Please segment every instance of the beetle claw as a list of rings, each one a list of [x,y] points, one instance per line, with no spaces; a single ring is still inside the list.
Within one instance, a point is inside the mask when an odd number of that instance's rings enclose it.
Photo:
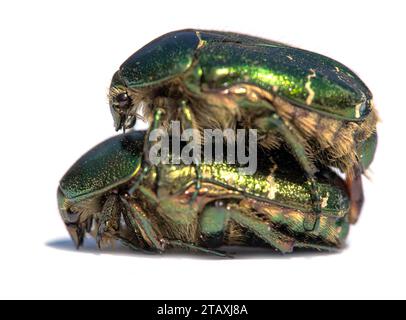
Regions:
[[[75,245],[78,250],[83,244],[84,239],[85,231],[82,227],[76,224],[67,224],[66,226],[69,233]]]
[[[102,247],[103,238],[104,234],[106,231],[106,225],[107,224],[103,223],[101,225],[100,223],[97,233],[96,238],[96,242],[99,249],[103,248]]]

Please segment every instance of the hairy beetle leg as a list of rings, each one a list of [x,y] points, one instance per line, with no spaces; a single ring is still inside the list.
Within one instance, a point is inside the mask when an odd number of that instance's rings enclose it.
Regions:
[[[150,248],[159,252],[163,252],[165,249],[165,247],[161,236],[154,230],[152,222],[150,220],[142,210],[142,209],[135,204],[122,197],[120,197],[126,209],[123,213],[126,217],[125,220],[129,223],[128,227],[136,232],[138,231],[141,235]]]
[[[346,177],[347,186],[350,196],[350,207],[349,220],[351,224],[355,224],[358,221],[364,201],[364,197],[362,180],[362,176],[359,170],[360,169],[356,169],[353,177]]]
[[[178,240],[167,240],[162,238],[157,235],[153,229],[152,224],[149,220],[141,210],[133,205],[125,199],[122,198],[123,202],[124,202],[127,209],[128,214],[125,214],[127,220],[131,228],[135,230],[139,230],[142,236],[147,243],[154,249],[159,252],[165,251],[167,245],[175,246],[199,251],[205,253],[212,254],[221,257],[230,257],[226,253],[201,247],[194,244],[188,243]],[[140,187],[139,190],[142,194],[148,198],[152,203],[157,204],[159,203],[159,201],[154,194],[144,187]]]
[[[144,239],[150,246],[150,247],[159,252],[165,251],[167,245],[175,246],[197,250],[201,252],[207,253],[222,257],[228,257],[225,253],[218,251],[211,250],[178,240],[167,240],[160,237],[158,235],[153,228],[151,222],[140,209],[126,200],[126,199],[121,198],[127,208],[126,218],[129,222],[131,228],[138,230],[142,235]],[[124,244],[131,248],[135,247],[131,243],[125,239],[121,238]]]
[[[317,189],[317,184],[315,178],[315,176],[317,169],[312,162],[307,153],[303,142],[305,141],[294,127],[287,123],[286,124],[274,110],[271,116],[263,118],[257,120],[258,125],[263,131],[276,130],[281,134],[304,171],[310,186],[314,211],[318,216],[321,212],[321,197]],[[318,217],[314,218],[310,217],[304,221],[304,227],[306,231],[313,231],[317,232],[319,221]],[[273,108],[270,104],[269,107],[272,111]]]
[[[267,222],[262,221],[254,217],[248,215],[241,211],[234,210],[230,210],[230,218],[240,225],[248,229],[271,246],[276,249],[282,253],[288,253],[292,252],[295,245],[295,240],[275,230],[273,230],[271,225]]]
[[[120,203],[119,198],[117,194],[111,194],[107,199],[104,204],[101,211],[99,220],[99,224],[96,237],[96,241],[99,248],[101,248],[104,234],[108,233],[113,234],[117,232],[119,228],[121,215],[120,214]]]

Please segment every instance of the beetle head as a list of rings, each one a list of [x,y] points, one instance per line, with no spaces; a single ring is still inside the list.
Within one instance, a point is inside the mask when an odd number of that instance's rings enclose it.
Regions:
[[[65,197],[60,188],[58,188],[57,194],[59,211],[62,219],[69,233],[77,248],[78,248],[83,244],[84,234],[84,230],[80,227],[78,223],[79,219],[79,214],[71,211],[68,206],[66,197]]]
[[[109,97],[111,110],[114,120],[116,130],[131,128],[135,123],[138,116],[137,112],[141,105],[149,105],[150,91],[161,87],[173,79],[178,77],[186,71],[192,66],[196,50],[202,43],[200,37],[200,33],[194,30],[181,30],[168,33],[152,41],[131,55],[120,67],[113,77],[111,83]]]
[[[59,187],[57,194],[59,211],[63,221],[68,231],[68,232],[76,246],[78,248],[83,244],[85,233],[91,231],[92,224],[93,220],[93,214],[90,214],[91,210],[82,210],[85,212],[80,212],[80,210],[73,210],[73,205],[65,196]]]
[[[127,89],[124,83],[121,79],[118,72],[116,72],[113,77],[110,88],[109,93],[109,100],[110,110],[113,117],[115,129],[117,132],[121,129],[125,130],[131,128],[135,125],[137,117],[136,109],[134,105],[134,101]]]

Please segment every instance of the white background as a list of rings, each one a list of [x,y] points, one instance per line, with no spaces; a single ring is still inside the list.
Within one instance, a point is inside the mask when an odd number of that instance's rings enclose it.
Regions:
[[[0,298],[202,298],[259,299],[284,298],[406,298],[406,255],[405,160],[406,98],[405,1],[255,1],[114,1],[5,1],[0,4],[0,114],[1,118],[0,197]],[[114,134],[106,96],[112,74],[129,55],[152,39],[166,32],[187,27],[236,31],[281,41],[333,57],[356,71],[372,90],[382,121],[379,127],[379,149],[372,167],[372,182],[366,182],[366,202],[361,220],[351,230],[347,248],[338,254],[297,254],[282,256],[272,254],[250,255],[231,260],[222,260],[190,255],[145,256],[122,250],[118,252],[98,252],[90,240],[81,251],[74,250],[57,210],[56,190],[60,177],[79,156],[100,141]]]

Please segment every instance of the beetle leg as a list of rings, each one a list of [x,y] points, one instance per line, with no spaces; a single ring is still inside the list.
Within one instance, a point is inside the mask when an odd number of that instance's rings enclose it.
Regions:
[[[163,116],[165,112],[162,108],[156,108],[153,115],[153,120],[150,127],[149,128],[145,137],[144,148],[144,158],[147,164],[147,165],[152,166],[151,162],[149,158],[149,153],[152,146],[154,142],[150,142],[149,138],[151,131],[158,129],[162,127]]]
[[[144,179],[148,174],[150,172],[151,168],[149,165],[146,165],[138,177],[134,182],[130,188],[129,187],[128,193],[131,197],[133,195],[135,191],[139,188]]]
[[[262,215],[278,230],[283,230],[283,233],[292,236],[296,239],[295,247],[303,247],[318,249],[323,249],[333,247],[338,248],[342,246],[349,230],[349,224],[346,216],[330,215],[321,215],[319,218],[320,222],[320,226],[317,233],[306,231],[304,228],[303,223],[307,215],[314,215],[314,212],[304,212],[300,210],[268,204],[261,201],[251,200],[244,200],[238,205],[249,211],[250,215],[254,216],[258,214]]]
[[[113,235],[119,230],[120,222],[120,203],[118,195],[113,194],[108,197],[103,206],[99,218],[99,224],[96,239],[99,248],[101,248],[102,239],[105,234],[109,234]]]
[[[143,170],[132,186],[129,188],[128,193],[131,196],[138,188],[151,169],[152,165],[149,156],[150,150],[153,144],[149,139],[151,131],[157,129],[161,127],[162,119],[163,113],[164,115],[164,110],[160,108],[157,108],[154,113],[152,123],[147,132],[144,143],[143,152],[145,162]]]
[[[130,229],[139,230],[142,236],[149,246],[153,248],[159,252],[165,251],[165,246],[168,245],[197,250],[201,252],[207,253],[222,257],[229,257],[225,253],[201,247],[191,243],[187,243],[180,240],[168,240],[164,239],[157,234],[153,228],[152,223],[146,216],[142,211],[143,210],[122,197],[122,200],[126,207],[128,212],[124,213],[125,219],[129,225]],[[158,200],[154,194],[144,187],[140,187],[140,191],[153,203],[157,204]],[[128,245],[130,244],[128,241],[124,243]],[[130,247],[134,247],[131,244]]]
[[[78,249],[83,245],[85,234],[85,229],[81,224],[73,223],[67,223],[66,226],[70,236],[75,244],[77,249]]]
[[[295,241],[294,238],[289,237],[273,229],[272,225],[255,217],[251,214],[248,215],[243,212],[239,210],[229,210],[231,219],[241,226],[250,230],[257,236],[276,249],[283,253],[288,253],[292,252],[295,245]]]
[[[362,180],[362,176],[359,168],[355,168],[353,176],[346,176],[347,187],[350,195],[350,207],[349,220],[351,224],[355,224],[359,218],[360,214],[364,201],[364,197]]]
[[[186,101],[182,100],[181,103],[181,110],[182,124],[185,129],[190,129],[194,130],[193,133],[193,140],[198,141],[199,145],[201,138],[199,133],[196,134],[197,129],[196,124],[194,117],[193,112],[189,106],[187,105]],[[195,190],[190,200],[190,204],[193,204],[197,197],[201,188],[201,183],[202,177],[200,167],[199,168],[200,161],[198,158],[194,158],[193,163],[195,170],[196,174],[195,185]]]
[[[307,154],[304,141],[300,134],[294,127],[289,124],[284,122],[278,114],[275,112],[269,117],[257,119],[258,128],[259,126],[263,131],[276,130],[283,136],[284,140],[290,147],[292,152],[303,169],[308,181],[311,191],[314,212],[318,215],[321,213],[321,197],[318,191],[315,176],[316,172],[318,171]],[[319,218],[309,217],[304,221],[304,226],[307,231],[318,230]]]
[[[215,255],[221,257],[226,257],[230,258],[232,257],[223,252],[206,248],[189,243],[186,243],[182,241],[178,240],[165,240],[166,243],[170,245],[175,247],[179,247],[194,250],[196,250],[200,252]]]
[[[123,213],[125,217],[125,221],[129,223],[128,227],[136,232],[138,231],[149,247],[159,252],[164,252],[165,248],[164,242],[161,236],[156,232],[150,219],[146,215],[140,207],[124,198],[120,197],[126,209]]]
[[[335,252],[339,252],[341,248],[337,248],[325,245],[320,245],[308,243],[298,242],[295,245],[296,248],[311,249],[313,249],[318,251]]]
[[[125,246],[131,249],[132,250],[137,251],[148,254],[151,254],[151,251],[148,251],[139,246],[141,245],[140,244],[138,240],[135,245],[134,242],[118,234],[114,236],[117,239]]]
[[[195,185],[195,190],[191,198],[189,203],[192,205],[196,199],[199,194],[200,188],[201,190],[202,177],[200,169],[197,164],[195,167],[196,174]]]
[[[140,192],[146,197],[148,202],[156,206],[159,205],[159,199],[155,193],[151,190],[150,189],[143,186],[140,186],[139,189]]]
[[[251,231],[258,237],[265,241],[269,245],[283,253],[292,252],[295,244],[295,240],[273,229],[269,222],[261,220],[255,217],[252,212],[245,212],[239,207],[227,208],[219,206],[221,207],[208,207],[203,212],[200,221],[201,240],[208,245],[216,247],[222,245],[224,241],[224,233],[231,220],[243,227]]]

